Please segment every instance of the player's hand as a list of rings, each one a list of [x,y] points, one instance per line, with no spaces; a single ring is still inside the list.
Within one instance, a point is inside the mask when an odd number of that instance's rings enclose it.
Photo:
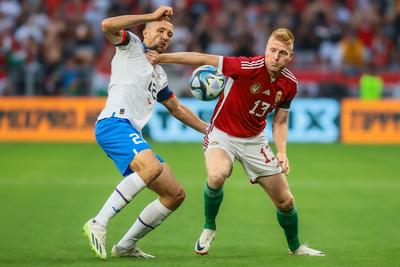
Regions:
[[[160,61],[160,56],[158,52],[154,50],[146,50],[146,55],[145,53],[147,60],[151,63],[149,64],[155,65],[159,63]]]
[[[287,157],[285,153],[278,152],[276,156],[277,159],[281,168],[282,168],[282,173],[288,175],[290,170],[289,166],[289,162]]]
[[[153,20],[161,20],[166,17],[171,17],[173,14],[173,9],[171,7],[165,6],[161,6],[151,14]]]

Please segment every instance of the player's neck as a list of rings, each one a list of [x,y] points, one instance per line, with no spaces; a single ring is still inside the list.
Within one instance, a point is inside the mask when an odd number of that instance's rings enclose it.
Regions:
[[[270,78],[270,82],[272,83],[276,81],[277,77],[279,76],[281,71],[272,71],[268,70]]]

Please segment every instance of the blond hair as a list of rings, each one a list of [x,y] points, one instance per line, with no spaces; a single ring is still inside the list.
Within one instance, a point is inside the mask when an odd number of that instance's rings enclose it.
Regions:
[[[273,38],[276,40],[281,42],[286,45],[291,47],[291,49],[293,49],[294,39],[292,32],[285,28],[279,28],[277,29],[276,29],[272,32],[270,37],[269,39]]]

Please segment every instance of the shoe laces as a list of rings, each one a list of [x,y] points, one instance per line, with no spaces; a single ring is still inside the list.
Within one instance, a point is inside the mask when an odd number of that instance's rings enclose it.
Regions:
[[[309,242],[307,241],[302,244],[303,247],[310,248],[309,246]]]
[[[97,226],[95,222],[93,226],[92,227],[94,231],[95,229],[96,233],[96,237],[100,242],[105,243],[106,235],[106,230],[102,227],[98,225]]]
[[[99,232],[98,233],[98,239],[103,243],[105,243],[106,235],[106,231],[101,231]]]
[[[214,232],[210,230],[209,231],[205,231],[205,234],[201,236],[200,241],[203,243],[209,241],[211,239]]]

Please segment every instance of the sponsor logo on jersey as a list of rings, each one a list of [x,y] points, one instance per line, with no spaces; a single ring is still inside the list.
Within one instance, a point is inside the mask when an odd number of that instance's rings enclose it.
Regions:
[[[220,143],[217,141],[211,141],[209,144],[210,146],[217,145]]]
[[[268,89],[264,91],[263,94],[268,95],[266,96],[270,96],[270,89]]]
[[[250,86],[250,90],[252,94],[256,94],[260,91],[261,87],[260,83],[255,83]]]
[[[123,115],[125,111],[125,109],[121,108],[119,112],[120,115]]]
[[[277,105],[280,101],[283,93],[280,89],[279,91],[277,91],[275,98],[275,102]]]

